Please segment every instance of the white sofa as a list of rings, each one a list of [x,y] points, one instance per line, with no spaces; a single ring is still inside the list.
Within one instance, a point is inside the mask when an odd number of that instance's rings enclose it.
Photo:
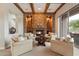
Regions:
[[[34,41],[30,40],[23,40],[25,41],[15,42],[17,43],[12,43],[11,48],[12,56],[15,56],[20,55],[27,52],[32,50],[32,42]]]
[[[59,40],[52,40],[51,43],[51,50],[62,55],[67,56],[72,56],[73,54],[73,43],[61,41]]]
[[[11,37],[11,41],[10,44],[11,48],[11,52],[13,56],[17,56],[27,52],[32,50],[33,46],[33,38],[32,37],[27,39],[27,37],[19,36],[20,35],[15,35]]]

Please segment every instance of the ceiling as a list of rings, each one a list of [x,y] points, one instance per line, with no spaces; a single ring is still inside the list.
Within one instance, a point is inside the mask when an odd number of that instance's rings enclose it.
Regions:
[[[24,12],[32,12],[31,8],[29,3],[20,3],[18,4]]]
[[[53,12],[54,13],[58,8],[59,6],[60,8],[61,4],[50,4],[49,8],[48,8],[47,12]]]
[[[43,12],[44,12],[46,4],[44,3],[37,3],[33,5],[34,7],[34,9],[36,13]]]
[[[64,3],[18,3],[17,5],[19,6],[19,10],[20,8],[22,12],[23,11],[25,13],[34,13],[32,12],[37,13],[45,13],[43,12],[48,13],[55,13],[58,9],[64,5]]]

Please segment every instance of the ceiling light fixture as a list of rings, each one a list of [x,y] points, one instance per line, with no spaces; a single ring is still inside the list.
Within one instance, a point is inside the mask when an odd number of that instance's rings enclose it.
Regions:
[[[41,10],[41,8],[38,8],[38,10]]]

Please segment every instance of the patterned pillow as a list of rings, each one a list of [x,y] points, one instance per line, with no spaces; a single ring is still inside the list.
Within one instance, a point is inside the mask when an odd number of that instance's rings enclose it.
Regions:
[[[11,39],[13,40],[11,41],[18,42],[19,40],[17,36],[13,36]]]

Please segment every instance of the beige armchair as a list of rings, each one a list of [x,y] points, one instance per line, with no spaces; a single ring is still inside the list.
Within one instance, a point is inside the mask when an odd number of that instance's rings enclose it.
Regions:
[[[52,34],[45,34],[45,36],[47,40],[45,41],[50,42],[51,40],[55,40],[55,34],[51,33]]]

